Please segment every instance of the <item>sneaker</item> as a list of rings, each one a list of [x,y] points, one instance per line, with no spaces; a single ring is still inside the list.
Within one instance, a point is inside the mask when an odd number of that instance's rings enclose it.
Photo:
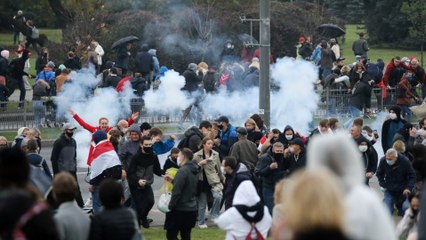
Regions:
[[[201,226],[199,223],[198,227],[201,229],[205,229],[209,227],[205,224],[201,224]]]

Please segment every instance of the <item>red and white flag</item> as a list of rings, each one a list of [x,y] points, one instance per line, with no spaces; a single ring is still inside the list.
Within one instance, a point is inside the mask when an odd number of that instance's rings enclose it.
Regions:
[[[90,177],[91,180],[99,176],[107,170],[114,167],[121,166],[121,163],[117,154],[113,146],[109,141],[105,140],[100,142],[95,146],[95,147],[93,151],[93,157],[89,163],[88,163],[91,168]]]

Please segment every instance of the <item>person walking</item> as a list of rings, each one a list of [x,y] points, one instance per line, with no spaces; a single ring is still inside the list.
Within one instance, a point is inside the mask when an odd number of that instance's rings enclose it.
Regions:
[[[52,166],[54,175],[55,175],[63,171],[68,172],[77,180],[77,174],[76,176],[77,168],[77,162],[76,155],[77,145],[73,135],[76,128],[74,125],[67,123],[62,128],[63,132],[59,138],[55,141],[52,149],[51,158]],[[76,197],[77,204],[82,208],[84,204],[80,190],[80,186],[77,186]]]
[[[180,168],[173,180],[173,188],[171,198],[168,207],[170,211],[166,215],[164,227],[167,231],[167,240],[177,240],[177,236],[180,231],[181,240],[191,240],[191,231],[195,224],[197,216],[197,202],[196,197],[198,178],[201,168],[193,159],[193,152],[185,147],[179,154],[178,160]]]
[[[358,37],[360,38],[353,42],[352,49],[354,53],[355,56],[359,55],[359,56],[363,55],[367,55],[367,53],[369,50],[368,43],[366,39],[364,37],[365,33],[361,32],[357,34],[360,36]]]

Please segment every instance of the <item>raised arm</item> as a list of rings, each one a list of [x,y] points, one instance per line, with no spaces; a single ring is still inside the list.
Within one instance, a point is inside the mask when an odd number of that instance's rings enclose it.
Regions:
[[[70,108],[69,107],[68,111],[79,124],[81,126],[87,130],[92,133],[96,132],[97,128],[87,123],[81,118]]]

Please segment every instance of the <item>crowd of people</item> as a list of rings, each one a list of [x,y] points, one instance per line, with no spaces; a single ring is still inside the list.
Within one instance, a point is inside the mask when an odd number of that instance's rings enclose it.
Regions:
[[[63,125],[63,133],[54,143],[51,155],[52,172],[41,154],[41,135],[36,129],[21,128],[11,146],[2,136],[0,158],[0,179],[3,202],[0,206],[0,214],[10,214],[15,221],[0,224],[1,237],[7,239],[20,231],[29,236],[42,233],[29,230],[38,220],[56,223],[43,226],[47,229],[43,234],[55,235],[56,239],[70,239],[79,234],[79,239],[127,239],[139,233],[139,226],[149,228],[152,221],[149,216],[156,201],[153,188],[154,174],[163,178],[165,190],[168,194],[164,226],[167,239],[177,239],[179,232],[182,239],[191,239],[191,230],[195,227],[203,229],[215,225],[227,231],[226,239],[265,239],[269,236],[276,239],[425,239],[424,217],[421,213],[423,182],[426,173],[426,119],[421,120],[418,127],[404,120],[399,105],[390,109],[380,135],[364,123],[362,118],[355,119],[349,132],[339,126],[339,120],[335,118],[321,120],[316,128],[306,137],[290,126],[280,129],[267,129],[259,115],[250,116],[242,127],[235,127],[225,115],[212,122],[204,121],[188,129],[177,144],[175,135],[165,138],[161,130],[147,123],[135,124],[138,113],[111,126],[107,118],[99,118],[99,126],[92,126],[79,117],[71,108],[68,112],[82,128],[93,134],[91,148],[87,160],[90,170],[89,179],[91,198],[84,204],[77,179],[77,144],[73,137],[76,127],[70,123]],[[372,178],[377,179],[384,196],[383,204],[369,184]],[[162,167],[158,155],[170,154]],[[92,218],[80,208],[92,206]],[[392,216],[403,217],[395,228]],[[14,200],[26,201],[26,205],[14,205]],[[21,223],[21,219],[27,215],[33,220]],[[377,153],[378,146],[385,154],[381,159]]]

